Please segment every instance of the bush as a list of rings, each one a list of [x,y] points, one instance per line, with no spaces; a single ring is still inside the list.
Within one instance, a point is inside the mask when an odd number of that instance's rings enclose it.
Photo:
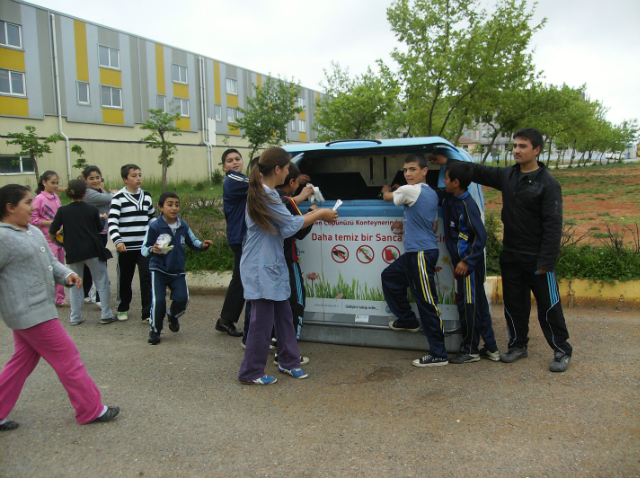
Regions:
[[[213,185],[221,185],[223,182],[224,178],[224,174],[220,170],[216,170],[212,173],[211,177],[211,181]]]
[[[485,225],[487,233],[486,255],[487,269],[487,275],[492,276],[498,276],[501,274],[499,260],[500,254],[502,250],[502,242],[498,234],[500,226],[500,220],[498,219],[496,214],[488,213],[485,217]]]

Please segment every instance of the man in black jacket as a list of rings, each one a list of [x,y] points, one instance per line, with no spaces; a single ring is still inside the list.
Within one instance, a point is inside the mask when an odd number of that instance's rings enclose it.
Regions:
[[[561,305],[559,291],[554,269],[557,262],[562,234],[562,194],[560,185],[543,164],[536,160],[543,146],[543,138],[540,132],[532,128],[525,128],[515,132],[513,153],[516,164],[507,168],[501,168],[473,165],[473,181],[502,191],[502,220],[504,225],[503,248],[500,258],[504,300],[504,309],[509,335],[509,351],[500,357],[501,361],[508,363],[527,357],[528,330],[532,291],[537,301],[538,319],[546,340],[554,351],[554,359],[549,367],[552,372],[563,372],[568,369],[573,347],[566,341],[569,337]]]

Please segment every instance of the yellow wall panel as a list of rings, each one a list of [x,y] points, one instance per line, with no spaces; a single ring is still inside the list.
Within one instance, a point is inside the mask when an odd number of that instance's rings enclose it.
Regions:
[[[85,82],[89,82],[89,78],[88,55],[87,50],[86,27],[85,23],[74,19],[74,30],[75,46],[76,60],[77,80]]]
[[[164,46],[155,43],[156,70],[157,93],[160,95],[166,95],[165,82],[164,57]]]
[[[221,96],[220,73],[220,65],[218,61],[214,61],[214,94],[215,100],[214,100],[216,104],[221,104]]]
[[[173,82],[173,93],[174,97],[176,97],[188,99],[189,97],[189,92],[188,85]]]
[[[230,125],[228,125],[228,133],[231,135],[240,135],[240,129],[241,128]]]
[[[19,116],[28,117],[29,113],[28,100],[25,98],[18,98],[6,96],[0,96],[0,115]]]
[[[113,86],[122,88],[121,72],[120,71],[102,68],[100,68],[100,81],[102,85]]]
[[[0,47],[0,68],[19,71],[24,72],[25,70],[24,52],[23,51]]]
[[[258,87],[262,87],[262,76],[261,74],[257,74],[257,83]]]
[[[299,140],[302,142],[306,142],[307,140],[307,133],[305,132],[300,132],[299,135]]]
[[[114,109],[104,108],[102,109],[103,117],[103,123],[110,124],[115,124],[124,125],[124,119],[123,110],[119,109]]]
[[[238,101],[238,97],[237,95],[233,95],[227,94],[227,106],[229,107],[233,107],[237,108],[239,104]]]
[[[300,120],[306,120],[306,111],[303,111],[299,113],[298,116]]]
[[[191,130],[190,122],[190,118],[186,117],[179,117],[175,122],[176,127],[180,128],[182,130],[187,130],[187,131]]]

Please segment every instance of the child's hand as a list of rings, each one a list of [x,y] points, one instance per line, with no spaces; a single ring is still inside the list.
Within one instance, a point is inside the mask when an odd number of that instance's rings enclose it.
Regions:
[[[107,214],[103,214],[99,217],[103,217],[102,218],[106,220],[104,221],[108,220],[108,218]]]
[[[213,245],[213,241],[211,240],[205,240],[204,242],[203,240],[202,248],[203,250],[207,250],[209,247]]]
[[[398,234],[399,235],[403,234],[403,228],[404,224],[403,221],[394,221],[391,225],[391,229],[394,234]]]
[[[331,209],[321,209],[322,214],[321,216],[322,220],[329,222],[333,222],[337,221],[338,217],[338,212]]]
[[[158,244],[159,243],[155,243],[153,247],[152,252],[156,254],[162,254],[162,251]]]
[[[116,250],[119,252],[127,252],[127,251],[126,247],[124,243],[121,242],[116,245]]]
[[[311,180],[310,176],[305,174],[301,174],[298,178],[299,183],[300,185],[304,185],[310,182],[311,182]]]
[[[387,193],[392,192],[391,187],[390,189],[389,185],[386,184],[382,187],[381,192],[383,194]]]
[[[305,186],[301,191],[299,195],[303,200],[306,200],[309,196],[313,194],[314,190],[313,191],[313,187],[309,186]]]
[[[82,280],[77,274],[73,273],[66,278],[66,283],[70,285],[75,284],[77,289],[78,289],[79,291],[82,286],[83,281]]]
[[[460,261],[457,265],[454,272],[457,276],[461,276],[462,277],[466,276],[469,266],[466,262],[462,261]]]

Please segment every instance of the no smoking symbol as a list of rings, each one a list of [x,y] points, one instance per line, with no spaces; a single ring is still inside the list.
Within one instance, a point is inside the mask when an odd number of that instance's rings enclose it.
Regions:
[[[358,261],[364,264],[367,264],[372,262],[375,256],[373,249],[367,245],[363,245],[358,248],[356,253],[356,257]]]
[[[334,261],[338,263],[343,263],[347,261],[349,257],[349,251],[345,246],[341,245],[337,245],[332,248],[331,256]]]

